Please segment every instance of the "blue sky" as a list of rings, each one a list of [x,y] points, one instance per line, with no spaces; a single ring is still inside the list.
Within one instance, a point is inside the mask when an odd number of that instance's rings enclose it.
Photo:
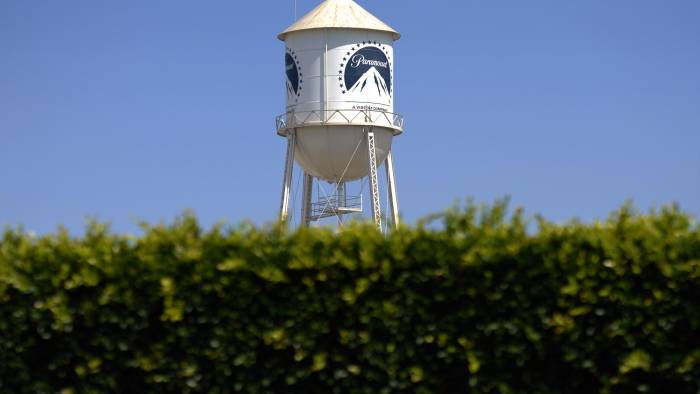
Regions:
[[[407,131],[394,142],[400,211],[409,222],[469,196],[484,202],[510,194],[513,204],[555,220],[602,218],[629,198],[642,209],[674,201],[693,214],[700,212],[700,2],[694,0],[580,0],[462,0],[458,1],[358,0],[360,4],[404,34],[396,47],[396,110],[407,117]],[[274,117],[284,111],[284,45],[274,37],[293,21],[293,1],[169,0],[107,2],[90,0],[40,1],[9,0],[0,2],[0,224],[19,225],[41,233],[53,231],[59,223],[80,232],[88,215],[112,222],[115,231],[136,232],[137,220],[168,221],[191,208],[207,226],[219,220],[234,222],[249,219],[260,224],[273,220],[278,212],[285,143],[274,131]],[[320,0],[297,0],[301,16]]]

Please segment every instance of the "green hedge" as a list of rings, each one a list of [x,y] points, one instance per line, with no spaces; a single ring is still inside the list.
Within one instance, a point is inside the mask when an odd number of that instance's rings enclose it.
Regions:
[[[600,223],[555,225],[540,219],[528,224],[519,211],[507,216],[505,203],[487,208],[470,206],[446,212],[437,224],[422,224],[382,237],[369,225],[352,225],[342,231],[317,229],[289,232],[276,228],[260,229],[248,226],[202,230],[191,214],[168,226],[147,227],[141,237],[113,235],[103,225],[91,224],[84,235],[76,238],[63,231],[35,238],[20,229],[6,229],[0,243],[0,393],[230,393],[700,393],[700,226],[675,207],[640,215],[627,206]]]

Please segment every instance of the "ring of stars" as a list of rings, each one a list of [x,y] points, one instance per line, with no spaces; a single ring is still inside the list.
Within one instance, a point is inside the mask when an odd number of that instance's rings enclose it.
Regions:
[[[300,62],[296,54],[292,49],[287,47],[286,49],[287,53],[291,55],[293,58],[295,62],[297,69],[299,79],[298,90],[295,100],[297,103],[301,94],[303,79],[302,80],[303,74],[301,73],[301,69]]]

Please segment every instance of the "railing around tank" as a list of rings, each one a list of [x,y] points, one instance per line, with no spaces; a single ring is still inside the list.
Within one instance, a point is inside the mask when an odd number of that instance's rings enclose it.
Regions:
[[[276,118],[276,125],[277,133],[281,135],[286,135],[288,130],[306,126],[351,125],[388,127],[395,130],[397,135],[403,131],[404,123],[404,119],[402,115],[381,111],[351,109],[353,110],[320,110],[288,112]]]

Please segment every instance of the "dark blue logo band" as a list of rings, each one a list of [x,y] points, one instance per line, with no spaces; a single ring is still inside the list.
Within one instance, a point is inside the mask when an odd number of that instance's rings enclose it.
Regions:
[[[378,43],[366,43],[378,45],[365,46],[357,45],[358,49],[354,52],[348,52],[343,61],[341,73],[341,77],[343,93],[369,93],[381,97],[390,97],[392,93],[392,87],[391,64],[387,54]],[[351,50],[355,50],[355,46]]]
[[[289,50],[288,51],[285,56],[286,87],[288,96],[293,97],[297,97],[300,95],[302,79],[301,78],[301,74],[299,71],[299,62],[295,55],[293,51]]]

